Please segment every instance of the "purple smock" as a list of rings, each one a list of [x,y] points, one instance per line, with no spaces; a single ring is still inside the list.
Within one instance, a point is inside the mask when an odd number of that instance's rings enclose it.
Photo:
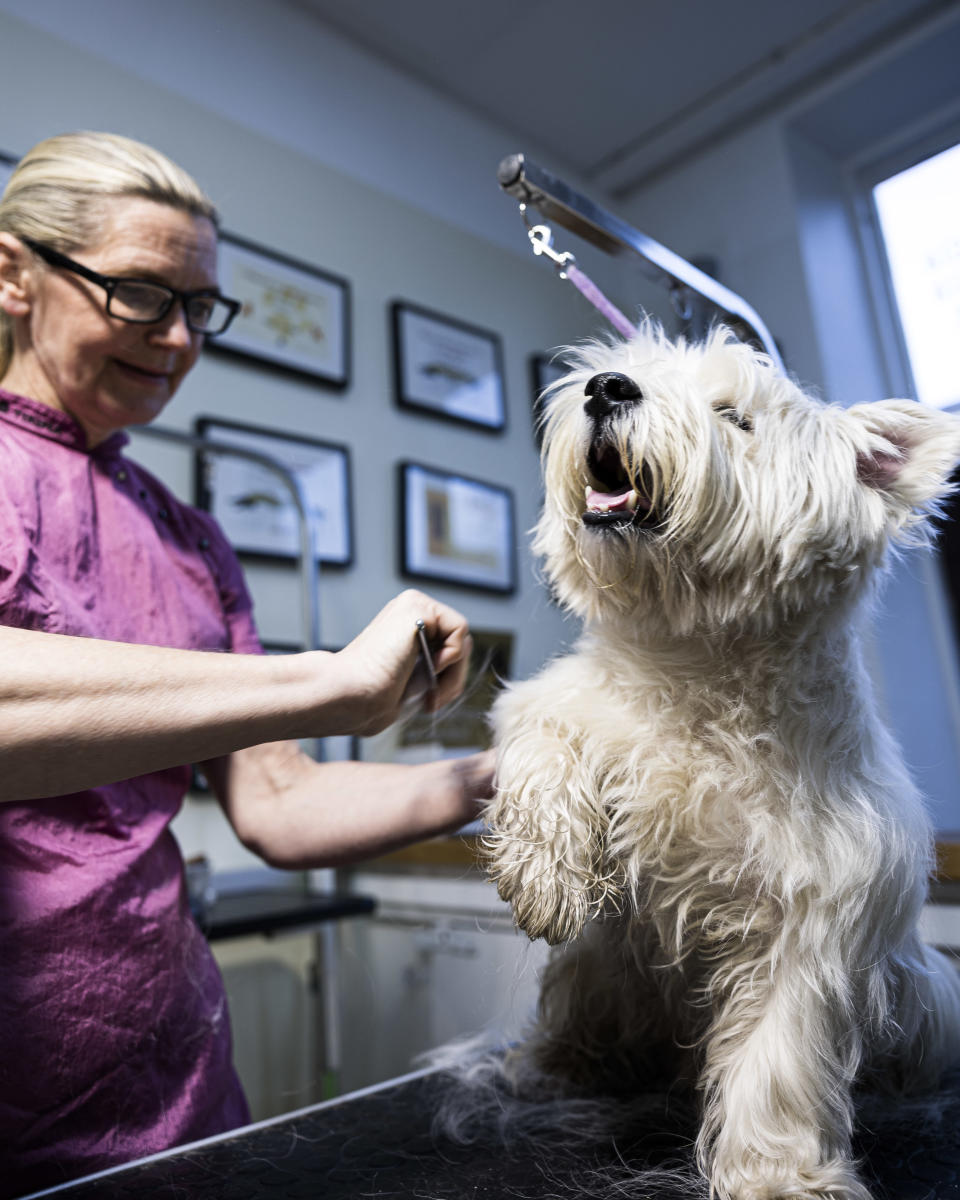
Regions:
[[[223,983],[211,951],[189,912],[181,854],[169,827],[189,786],[190,768],[181,766],[66,796],[0,807],[0,1196],[18,1195],[247,1123],[248,1110],[231,1061],[231,1038]],[[0,389],[0,624],[70,635],[211,651],[260,652],[248,595],[236,557],[212,518],[180,503],[159,481],[120,453],[128,438],[119,432],[89,451],[83,429],[65,413]]]

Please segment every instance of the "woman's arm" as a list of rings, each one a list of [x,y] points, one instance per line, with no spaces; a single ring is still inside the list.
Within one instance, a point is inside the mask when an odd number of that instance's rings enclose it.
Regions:
[[[395,721],[417,658],[416,619],[422,619],[432,643],[439,679],[437,690],[424,699],[426,708],[440,707],[461,690],[471,646],[462,616],[420,592],[406,591],[389,603],[350,645],[336,654],[319,651],[290,656],[253,656],[196,652],[61,636],[0,626],[0,800],[11,801],[56,796],[178,764],[214,759],[246,747],[292,738],[311,738],[347,732],[369,735]]]
[[[477,817],[493,789],[494,752],[418,765],[380,764],[350,762],[316,763],[291,742],[255,747],[203,766],[230,821],[242,842],[272,866],[291,869],[340,865],[370,857],[431,836],[454,830]]]

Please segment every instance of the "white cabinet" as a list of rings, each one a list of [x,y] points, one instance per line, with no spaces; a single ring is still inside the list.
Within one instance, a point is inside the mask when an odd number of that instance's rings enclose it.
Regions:
[[[244,1088],[253,1120],[261,1120],[311,1104],[323,1098],[317,1062],[317,1034],[319,1013],[314,982],[316,949],[314,933],[285,934],[268,940],[260,936],[213,942],[212,947],[223,976],[227,994],[233,1038],[234,1063]]]
[[[500,902],[492,885],[480,880],[369,872],[352,872],[346,877],[351,890],[377,897],[378,909],[372,917],[342,922],[337,929],[340,1026],[340,1080],[342,1091],[351,1091],[410,1071],[418,1055],[460,1036],[485,1032],[499,1042],[518,1037],[536,1006],[539,973],[548,952],[543,943],[532,944],[514,929],[508,907]]]

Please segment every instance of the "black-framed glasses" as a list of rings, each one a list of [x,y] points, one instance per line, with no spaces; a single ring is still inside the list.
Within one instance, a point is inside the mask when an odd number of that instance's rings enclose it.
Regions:
[[[187,327],[194,332],[213,337],[223,333],[243,306],[240,302],[223,296],[214,288],[183,292],[149,280],[102,275],[54,249],[24,237],[23,242],[48,264],[74,273],[104,289],[107,295],[106,310],[109,315],[130,323],[151,324],[163,320],[177,301],[182,304]]]

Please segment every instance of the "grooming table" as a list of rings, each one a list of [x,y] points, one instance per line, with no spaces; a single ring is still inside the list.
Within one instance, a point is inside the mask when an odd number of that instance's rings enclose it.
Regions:
[[[445,1081],[437,1072],[424,1071],[275,1119],[40,1193],[63,1200],[139,1200],[144,1196],[182,1200],[255,1200],[284,1197],[314,1200],[358,1200],[359,1196],[429,1200],[543,1200],[579,1199],[605,1194],[589,1187],[590,1171],[598,1167],[653,1166],[689,1153],[691,1126],[678,1119],[676,1103],[643,1123],[632,1138],[556,1150],[539,1161],[526,1150],[507,1151],[490,1141],[464,1148],[431,1133],[431,1120]],[[943,1115],[935,1132],[888,1120],[882,1133],[858,1132],[857,1147],[879,1200],[960,1200],[960,1073],[945,1086]],[[643,1200],[693,1199],[704,1194],[692,1180],[682,1191],[644,1189]]]

